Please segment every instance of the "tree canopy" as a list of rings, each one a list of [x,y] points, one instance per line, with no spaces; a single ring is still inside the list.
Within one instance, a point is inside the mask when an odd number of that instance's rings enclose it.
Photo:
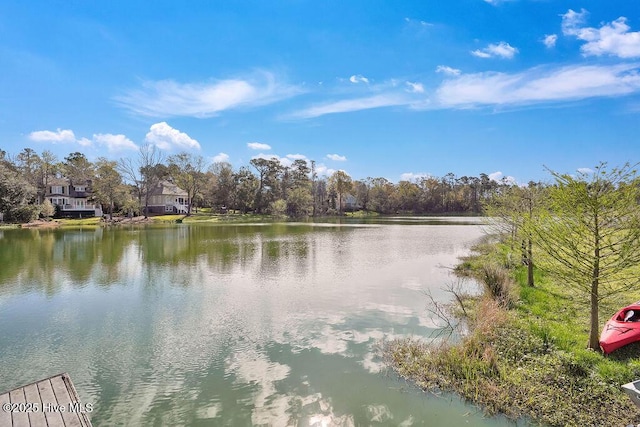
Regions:
[[[635,168],[628,164],[621,167],[609,169],[604,162],[591,171],[583,171],[573,175],[551,172],[556,183],[548,189],[549,201],[536,220],[532,229],[540,254],[538,263],[545,270],[563,282],[590,306],[590,335],[588,348],[599,349],[599,308],[602,300],[640,284],[640,276],[638,268],[640,261],[640,185]]]

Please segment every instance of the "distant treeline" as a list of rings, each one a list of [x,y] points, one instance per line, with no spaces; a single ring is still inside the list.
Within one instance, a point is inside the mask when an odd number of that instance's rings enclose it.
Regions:
[[[417,214],[481,214],[484,202],[505,188],[514,185],[505,180],[498,182],[486,175],[457,177],[452,172],[442,177],[430,176],[394,183],[382,177],[353,180],[345,171],[338,171],[327,177],[318,175],[314,161],[299,159],[287,165],[276,159],[256,158],[247,165],[234,169],[230,163],[215,163],[207,166],[203,156],[185,153],[165,157],[155,146],[142,146],[137,155],[115,161],[102,157],[91,163],[83,153],[74,152],[60,160],[47,149],[40,154],[27,147],[13,157],[0,148],[0,209],[6,221],[25,222],[41,216],[53,216],[55,211],[46,196],[53,180],[68,179],[72,184],[87,184],[90,201],[102,205],[105,213],[144,214],[154,189],[162,180],[171,181],[186,192],[191,203],[188,207],[210,207],[215,212],[235,211],[262,213],[294,217],[334,215],[349,211],[361,210],[386,214],[404,213]]]

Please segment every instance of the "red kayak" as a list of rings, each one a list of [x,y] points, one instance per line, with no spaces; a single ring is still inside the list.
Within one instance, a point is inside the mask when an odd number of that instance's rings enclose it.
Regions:
[[[640,340],[640,301],[625,307],[620,310],[608,321],[607,321],[601,334],[599,344],[606,355],[626,345]]]

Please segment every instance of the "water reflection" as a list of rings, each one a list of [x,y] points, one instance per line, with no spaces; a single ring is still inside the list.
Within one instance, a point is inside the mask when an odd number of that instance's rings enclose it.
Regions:
[[[504,421],[483,419],[480,415],[468,415],[470,409],[457,401],[433,400],[419,392],[403,393],[393,376],[385,375],[379,352],[380,339],[427,334],[436,327],[426,311],[422,290],[436,289],[450,279],[444,265],[451,265],[481,233],[478,226],[418,224],[379,225],[289,223],[264,225],[182,225],[127,229],[61,230],[6,230],[0,248],[0,256],[8,260],[6,269],[0,270],[0,388],[8,388],[62,371],[70,372],[84,402],[95,403],[94,425],[312,425],[449,425],[474,419],[475,425],[499,425]]]

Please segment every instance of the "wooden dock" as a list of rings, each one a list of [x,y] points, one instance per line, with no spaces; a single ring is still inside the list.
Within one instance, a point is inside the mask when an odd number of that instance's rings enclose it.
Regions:
[[[0,426],[13,427],[92,427],[87,415],[93,408],[91,404],[82,405],[74,386],[68,374],[63,373],[7,392],[0,395]]]

